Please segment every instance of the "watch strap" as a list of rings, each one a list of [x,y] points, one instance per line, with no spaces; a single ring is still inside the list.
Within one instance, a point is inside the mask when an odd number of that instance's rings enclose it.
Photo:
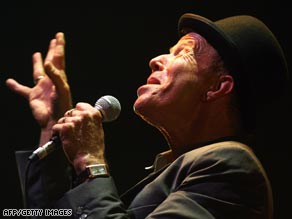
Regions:
[[[91,165],[87,165],[85,170],[80,173],[80,174],[76,176],[75,180],[73,182],[73,186],[76,186],[89,179],[93,179],[97,177],[107,177],[109,176],[109,172],[107,164],[93,164]]]

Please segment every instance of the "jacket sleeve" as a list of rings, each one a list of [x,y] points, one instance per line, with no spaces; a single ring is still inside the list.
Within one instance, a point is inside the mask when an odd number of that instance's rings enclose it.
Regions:
[[[61,150],[54,152],[42,160],[34,161],[29,164],[29,157],[32,151],[16,151],[15,153],[19,177],[23,194],[26,200],[25,208],[36,209],[43,209],[42,217],[47,217],[54,216],[63,218],[109,218],[107,217],[118,219],[129,217],[123,204],[118,195],[116,187],[113,181],[112,177],[101,177],[90,180],[72,188],[73,175],[71,174],[72,170],[66,161],[63,152],[62,154]],[[25,193],[26,188],[27,192]]]
[[[70,189],[71,185],[71,178],[72,174],[71,167],[67,162],[64,154],[61,150],[57,150],[50,155],[38,161],[29,161],[28,157],[31,155],[32,151],[16,151],[15,156],[17,165],[18,173],[22,191],[24,203],[23,203],[25,207],[29,208],[40,209],[48,208],[61,197]]]
[[[106,218],[125,219],[130,218],[126,210],[124,205],[120,199],[118,194],[114,183],[112,177],[99,177],[85,182],[74,188],[65,194],[56,204],[55,209],[72,209],[71,218],[100,218],[98,219]]]

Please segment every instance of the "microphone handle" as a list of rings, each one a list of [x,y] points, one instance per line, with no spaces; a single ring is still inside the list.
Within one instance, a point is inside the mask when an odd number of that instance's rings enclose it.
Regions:
[[[39,147],[29,156],[29,160],[32,160],[41,159],[47,156],[47,155],[53,151],[57,148],[58,148],[61,142],[61,141],[58,135],[55,135],[51,137],[50,141],[49,141],[45,144],[43,146]]]

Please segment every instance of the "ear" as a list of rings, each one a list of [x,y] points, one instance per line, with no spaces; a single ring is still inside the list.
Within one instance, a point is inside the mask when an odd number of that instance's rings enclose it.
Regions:
[[[206,100],[208,101],[212,101],[217,99],[228,94],[232,92],[234,85],[234,80],[232,76],[230,75],[221,75],[219,78],[218,82],[216,87],[212,87],[211,90],[208,91],[207,94]]]

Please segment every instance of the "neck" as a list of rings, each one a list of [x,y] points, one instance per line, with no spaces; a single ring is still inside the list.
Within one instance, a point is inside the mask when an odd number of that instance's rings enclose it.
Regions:
[[[237,128],[240,127],[239,121],[237,113],[231,112],[223,108],[217,106],[215,111],[211,108],[207,111],[205,108],[204,113],[199,114],[200,116],[192,120],[188,119],[182,120],[182,118],[179,118],[175,126],[171,125],[158,128],[166,139],[172,151],[175,158],[188,151],[190,146],[193,148],[199,147],[203,144],[221,139],[232,136],[239,136],[240,130]]]

